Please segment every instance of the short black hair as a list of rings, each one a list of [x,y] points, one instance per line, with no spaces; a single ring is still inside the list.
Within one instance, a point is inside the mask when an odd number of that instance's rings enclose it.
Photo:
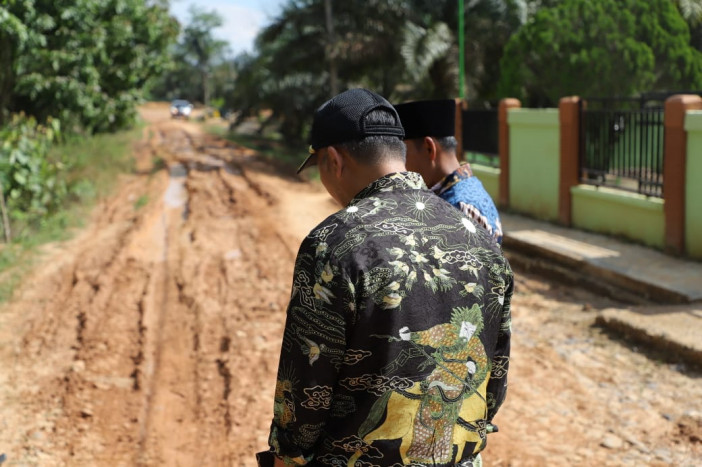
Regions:
[[[363,164],[372,165],[378,164],[388,160],[396,159],[406,162],[406,148],[402,140],[396,136],[381,136],[369,136],[359,140],[346,142],[336,145],[345,150],[355,159]],[[391,125],[396,123],[396,117],[389,111],[382,109],[377,109],[370,112],[365,117],[363,122],[367,125]]]
[[[445,137],[432,137],[438,144],[443,151],[455,151],[457,148],[457,141],[455,137],[451,136]],[[404,141],[410,141],[414,144],[417,149],[420,149],[423,143],[423,138],[415,138]]]
[[[453,136],[448,136],[446,137],[442,137],[434,138],[444,150],[456,150],[457,148],[457,141],[455,137]]]

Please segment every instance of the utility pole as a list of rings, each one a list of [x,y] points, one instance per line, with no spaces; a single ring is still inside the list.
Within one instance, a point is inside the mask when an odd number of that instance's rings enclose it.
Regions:
[[[338,82],[336,58],[336,45],[333,21],[331,0],[325,0],[324,4],[325,8],[326,29],[327,29],[328,38],[326,50],[327,56],[329,63],[330,85],[331,96],[334,96],[338,94]]]
[[[459,97],[464,100],[465,97],[465,61],[464,28],[464,0],[458,0],[458,30],[459,52]]]

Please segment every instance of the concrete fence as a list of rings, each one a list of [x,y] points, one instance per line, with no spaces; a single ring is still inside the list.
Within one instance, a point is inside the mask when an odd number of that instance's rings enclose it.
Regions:
[[[684,123],[684,129],[687,137],[686,146],[686,166],[684,186],[684,226],[685,251],[690,257],[702,258],[702,111],[686,111]]]
[[[517,99],[502,99],[498,111],[500,168],[471,164],[473,170],[501,209],[579,229],[622,237],[678,255],[702,259],[702,100],[699,96],[677,95],[665,100],[664,116],[663,199],[612,188],[580,183],[579,145],[580,139],[580,98],[568,97],[561,99],[558,109],[523,109]]]

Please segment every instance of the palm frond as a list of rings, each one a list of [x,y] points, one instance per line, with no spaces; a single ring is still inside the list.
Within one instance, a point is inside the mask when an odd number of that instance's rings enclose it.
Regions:
[[[702,0],[678,0],[678,4],[681,12],[686,21],[691,25],[694,26],[702,22]]]
[[[442,22],[438,22],[429,28],[424,28],[408,21],[405,28],[402,46],[401,47],[401,54],[405,62],[405,66],[411,78],[416,82],[426,77],[433,64],[438,60],[446,55],[451,48],[453,40],[453,36],[450,30],[446,24]]]

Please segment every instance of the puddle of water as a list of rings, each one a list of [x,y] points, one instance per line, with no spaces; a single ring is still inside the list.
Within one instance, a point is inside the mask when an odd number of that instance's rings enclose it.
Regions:
[[[226,162],[224,160],[216,158],[210,155],[205,155],[202,160],[188,161],[188,169],[197,171],[202,172],[208,172],[218,170],[226,166]]]
[[[224,256],[225,260],[232,260],[240,258],[242,254],[241,250],[237,249],[233,250],[231,250],[227,252]]]
[[[203,163],[209,166],[219,168],[224,167],[225,163],[225,161],[219,158],[215,157],[211,155],[206,155]]]
[[[231,164],[226,164],[224,167],[226,172],[231,175],[241,175],[242,171],[237,167]]]
[[[169,167],[170,182],[164,195],[164,203],[169,208],[182,208],[185,206],[187,199],[187,193],[184,185],[187,174],[187,169],[181,164],[175,164]]]

